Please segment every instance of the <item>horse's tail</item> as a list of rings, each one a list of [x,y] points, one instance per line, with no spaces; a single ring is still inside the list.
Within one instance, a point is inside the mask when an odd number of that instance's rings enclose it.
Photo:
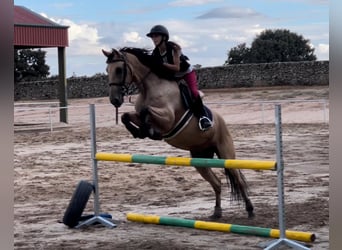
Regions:
[[[225,168],[225,173],[228,186],[230,186],[231,192],[231,200],[235,200],[239,202],[240,201],[248,196],[248,185],[246,181],[246,179],[242,172],[238,169],[229,169]]]
[[[215,117],[214,118],[216,122],[217,132],[220,135],[218,145],[216,148],[216,155],[220,158],[235,159],[235,149],[232,137],[222,116],[218,115],[214,112]],[[231,200],[235,200],[239,202],[241,200],[248,200],[248,185],[246,179],[244,175],[240,169],[229,168],[225,168],[224,171],[229,189],[230,185],[231,196]]]

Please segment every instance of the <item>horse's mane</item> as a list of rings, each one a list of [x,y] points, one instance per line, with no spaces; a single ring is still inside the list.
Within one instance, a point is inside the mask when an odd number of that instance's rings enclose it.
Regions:
[[[161,61],[159,61],[156,57],[152,55],[152,50],[147,49],[143,48],[128,47],[124,47],[119,50],[120,52],[124,52],[132,54],[137,57],[137,58],[141,63],[149,68],[153,73],[162,78],[173,80],[175,79],[174,74],[174,73],[163,66]]]
[[[146,49],[142,48],[126,47],[119,49],[120,52],[126,52],[132,54],[137,57],[140,62],[146,66],[150,68],[153,64],[152,59],[153,61],[151,54],[151,50]]]

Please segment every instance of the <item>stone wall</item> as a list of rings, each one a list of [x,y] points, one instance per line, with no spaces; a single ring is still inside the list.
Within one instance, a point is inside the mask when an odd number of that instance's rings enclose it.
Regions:
[[[82,98],[101,97],[108,96],[108,91],[107,76],[103,74],[97,74],[96,76],[90,77],[71,77],[67,79],[67,90],[68,98]],[[32,100],[37,99],[41,100],[46,99],[58,99],[58,90],[59,84],[58,79],[52,79],[44,81],[24,82],[20,82],[15,84],[14,93],[14,100]]]
[[[309,61],[307,62],[268,63],[260,64],[249,64],[233,65],[209,68],[203,68],[198,70],[197,72],[199,80],[199,84],[201,88],[222,88],[245,87],[275,86],[286,85],[329,85],[329,61]]]
[[[329,85],[329,61],[311,61],[309,62],[266,63],[262,64],[251,64],[233,65],[214,67],[208,67],[196,69],[200,89],[226,88],[247,87],[277,86],[292,85],[304,86],[313,85]],[[92,77],[71,77],[67,79],[68,98],[80,98],[101,97],[108,96],[107,76],[103,74],[97,74]],[[14,93],[15,100],[50,99],[58,99],[58,79],[50,79],[46,81],[26,82],[20,82],[15,84]]]

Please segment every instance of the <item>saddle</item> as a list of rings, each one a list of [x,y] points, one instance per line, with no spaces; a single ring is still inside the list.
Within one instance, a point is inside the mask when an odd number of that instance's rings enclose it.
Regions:
[[[178,81],[178,85],[180,90],[180,94],[182,101],[184,107],[186,111],[182,117],[173,129],[168,133],[164,135],[163,134],[163,139],[168,140],[169,140],[176,136],[188,123],[194,114],[194,101],[191,92],[186,83],[182,82],[183,81]],[[213,116],[211,110],[207,107],[204,104],[203,106],[206,112],[207,116],[211,121],[213,120]]]
[[[194,102],[191,92],[187,84],[183,81],[177,81],[179,88],[182,101],[184,107],[187,111],[188,109],[192,110],[192,109]],[[210,109],[207,106],[203,105],[205,110],[207,114],[209,119],[212,120],[212,113]],[[200,95],[202,99],[203,95],[203,94],[200,90]]]
[[[182,81],[177,81],[180,92],[181,97],[183,105],[186,110],[191,108],[193,102],[193,98],[190,90],[186,83]]]

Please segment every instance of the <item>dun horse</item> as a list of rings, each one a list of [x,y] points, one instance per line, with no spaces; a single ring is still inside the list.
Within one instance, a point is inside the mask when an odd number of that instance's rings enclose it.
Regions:
[[[174,147],[190,151],[191,157],[202,158],[213,158],[216,153],[217,158],[231,159],[235,159],[235,151],[232,138],[222,117],[217,113],[212,110],[213,127],[205,131],[201,131],[198,126],[198,119],[194,117],[192,111],[186,108],[182,100],[180,90],[177,82],[173,80],[169,80],[159,77],[151,68],[146,59],[148,56],[142,52],[142,49],[137,49],[123,48],[125,49],[108,51],[102,50],[103,54],[107,57],[107,65],[106,70],[108,74],[109,86],[109,95],[110,101],[115,107],[119,107],[123,104],[124,88],[131,84],[135,84],[139,91],[134,112],[124,113],[121,118],[122,122],[135,138],[148,138],[156,140],[163,140]],[[228,185],[230,181],[232,199],[237,200],[244,200],[246,210],[250,218],[254,216],[253,210],[253,206],[248,196],[248,187],[243,174],[239,169],[224,169]],[[218,218],[222,217],[221,199],[221,181],[210,168],[195,168],[205,180],[209,182],[215,192],[216,200],[213,216],[211,217]]]

